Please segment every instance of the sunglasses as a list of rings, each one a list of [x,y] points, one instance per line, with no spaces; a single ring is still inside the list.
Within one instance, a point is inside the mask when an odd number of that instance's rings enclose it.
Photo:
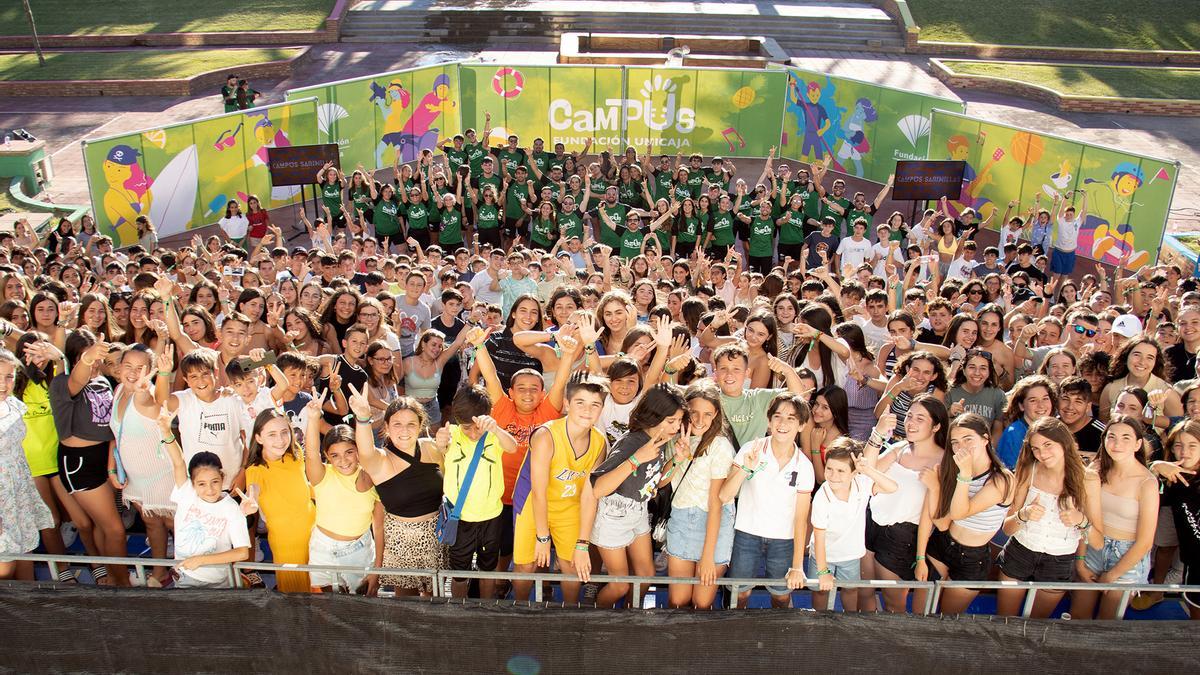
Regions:
[[[984,290],[980,289],[975,288],[968,291],[968,295],[982,295],[983,291]]]
[[[966,352],[966,358],[978,356],[983,358],[990,362],[991,362],[993,357],[991,352],[985,350],[979,349],[971,349]]]
[[[242,129],[244,123],[239,123],[235,129],[231,130],[226,130],[222,132],[214,143],[214,149],[221,151],[227,148],[232,148],[236,143],[236,138],[238,134]]]
[[[1094,337],[1098,334],[1098,330],[1092,329],[1087,328],[1081,325],[1076,324],[1072,326],[1075,333],[1089,337]]]

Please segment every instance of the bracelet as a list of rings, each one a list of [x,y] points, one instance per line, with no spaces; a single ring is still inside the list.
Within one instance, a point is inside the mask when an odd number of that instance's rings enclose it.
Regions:
[[[585,543],[577,543],[575,547],[575,551],[589,552],[589,545]]]
[[[637,471],[640,466],[641,462],[633,455],[632,455],[626,460],[632,467],[635,472]]]
[[[927,556],[923,555],[916,555],[915,557],[915,561],[919,562],[921,561],[925,561]]]
[[[819,570],[817,573],[818,576],[831,575],[832,575],[832,571],[830,569],[826,568],[826,569]]]
[[[356,416],[355,417],[356,422],[362,424],[371,424],[373,420],[370,416],[363,418]]]
[[[107,475],[117,475],[117,473],[118,473],[116,469],[108,469],[107,473],[109,474]]]
[[[585,353],[590,354],[595,352],[596,350],[595,346],[591,344],[587,344],[584,348]]]
[[[169,376],[172,374],[171,371],[158,370],[158,375],[163,376]]]
[[[1075,526],[1077,530],[1084,531],[1090,529],[1091,525],[1086,516],[1085,516],[1083,520],[1076,526]]]
[[[547,536],[535,535],[536,541],[539,543],[551,543],[551,538],[548,534]]]
[[[678,369],[673,369],[668,366],[664,366],[663,370],[665,374],[669,376],[674,375],[679,372]]]
[[[172,436],[168,439],[163,439],[159,442],[162,444],[169,445],[177,441],[177,436]]]
[[[742,464],[738,464],[737,467],[739,468],[750,476],[753,476],[754,471]]]
[[[968,484],[972,482],[972,478],[965,478],[960,475],[956,475],[956,481],[964,484]]]
[[[1074,556],[1074,559],[1078,561],[1082,561],[1086,560],[1086,556],[1081,555],[1078,555]]]
[[[579,544],[590,545],[590,541],[586,539],[577,539],[577,544]]]
[[[1016,515],[1017,520],[1022,523],[1027,523],[1028,521],[1024,518],[1022,517],[1022,513],[1024,509],[1022,508],[1023,509],[1019,509]]]
[[[794,572],[798,572],[802,574],[804,573],[802,568],[797,568],[789,567],[787,573],[789,574]]]

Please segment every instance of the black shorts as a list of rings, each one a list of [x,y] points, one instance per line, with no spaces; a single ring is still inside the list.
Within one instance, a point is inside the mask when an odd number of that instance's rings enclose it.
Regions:
[[[696,246],[696,242],[683,242],[677,240],[675,246],[676,260],[681,260],[690,257]]]
[[[866,548],[874,553],[876,562],[903,580],[910,581],[916,580],[914,573],[917,530],[917,524],[904,522],[886,526],[877,525],[868,512],[866,534]]]
[[[494,518],[479,522],[459,521],[455,544],[449,547],[448,566],[450,570],[471,570],[474,558],[480,570],[490,571],[495,569],[499,560],[504,515],[502,513]]]
[[[797,263],[800,261],[803,244],[792,244],[780,243],[777,247],[778,254],[781,262],[787,257],[791,257]]]
[[[980,546],[965,546],[954,540],[948,531],[942,531],[935,528],[929,539],[926,552],[927,556],[947,566],[950,580],[959,581],[987,581],[990,565],[990,550],[987,544]],[[933,565],[929,565],[930,581],[936,581],[940,576]]]
[[[527,223],[526,217],[516,218],[504,217],[504,235],[509,238],[520,235],[527,245],[529,241]]]
[[[98,488],[107,482],[108,468],[109,442],[105,441],[90,446],[74,447],[59,444],[58,455],[58,463],[60,479],[68,493],[82,492]]]
[[[512,557],[514,548],[515,524],[515,516],[513,512],[513,507],[510,503],[503,506],[501,517],[501,532],[500,557],[508,558]]]
[[[1054,555],[1033,551],[1023,545],[1015,538],[1010,538],[997,558],[997,564],[1001,572],[1008,577],[1020,581],[1027,581],[1052,583],[1072,582],[1072,572],[1074,565],[1074,554]]]
[[[710,244],[706,250],[706,253],[710,259],[717,261],[723,261],[727,254],[729,249],[729,245]]]
[[[773,256],[749,256],[749,270],[757,272],[765,276],[770,273],[773,266]]]
[[[408,237],[415,239],[422,248],[423,249],[427,248],[430,244],[431,238],[430,229],[426,228],[421,229],[410,229],[408,233]]]
[[[501,231],[499,227],[494,228],[478,229],[476,232],[479,238],[481,244],[488,244],[494,249],[502,247],[501,235]]]

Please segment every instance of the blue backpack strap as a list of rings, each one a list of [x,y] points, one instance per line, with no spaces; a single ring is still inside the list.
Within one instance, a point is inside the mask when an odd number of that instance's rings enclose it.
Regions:
[[[477,442],[474,453],[468,467],[462,484],[459,490],[450,518],[456,520],[460,519],[461,512],[466,502],[470,487],[483,454],[487,439],[486,431]]]

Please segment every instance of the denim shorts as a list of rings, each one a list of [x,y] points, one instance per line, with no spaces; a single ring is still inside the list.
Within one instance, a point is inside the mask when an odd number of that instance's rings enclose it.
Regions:
[[[708,512],[698,507],[672,509],[667,525],[666,552],[671,556],[681,560],[699,562],[701,557],[706,536]],[[728,564],[732,553],[734,533],[734,505],[731,503],[723,506],[714,554],[714,563],[718,565]]]
[[[1115,540],[1104,536],[1102,549],[1094,549],[1088,545],[1084,562],[1088,569],[1098,574],[1103,573],[1115,567],[1118,562],[1135,544],[1135,540]],[[1148,552],[1135,566],[1114,581],[1120,583],[1147,583],[1150,564],[1150,556]]]
[[[827,562],[827,566],[837,581],[861,581],[861,559],[839,562]],[[814,557],[810,557],[806,559],[807,578],[815,580],[819,578],[819,571]]]
[[[622,548],[632,544],[636,537],[650,533],[649,516],[647,502],[639,502],[614,493],[599,499],[592,535],[592,544],[604,548]]]
[[[759,572],[765,569],[765,578],[773,580],[783,580],[792,566],[794,547],[793,539],[773,539],[750,534],[742,531],[735,531],[729,572],[727,576],[734,579],[759,578]],[[791,593],[786,586],[768,586],[767,590],[774,596],[784,596]]]
[[[366,569],[374,564],[375,548],[371,530],[367,530],[359,539],[351,541],[334,540],[314,526],[311,532],[309,544],[309,565],[350,566]],[[351,593],[355,592],[366,576],[365,571],[314,571],[309,572],[311,586],[318,588],[328,586],[336,590],[343,588]]]
[[[965,546],[953,539],[949,532],[935,529],[929,539],[927,546],[927,556],[946,565],[950,579],[956,581],[983,581],[987,580],[991,564],[989,545],[985,544],[980,546]],[[939,580],[940,576],[936,569],[930,564],[929,571],[931,581]]]

